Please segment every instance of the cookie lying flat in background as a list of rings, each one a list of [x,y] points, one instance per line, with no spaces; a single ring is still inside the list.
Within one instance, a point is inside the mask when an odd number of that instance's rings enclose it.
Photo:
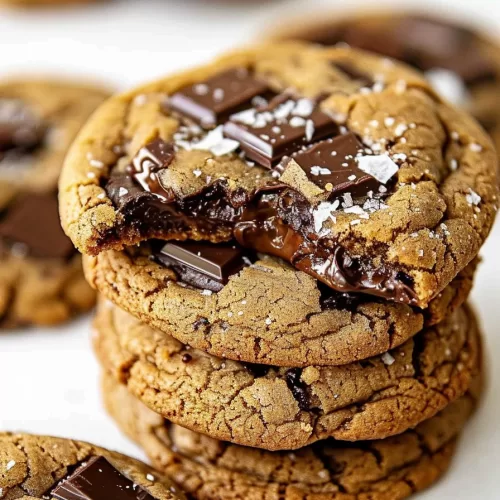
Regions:
[[[57,181],[67,149],[83,124],[109,93],[103,89],[57,80],[22,79],[0,82],[0,328],[33,325],[50,325],[59,323],[93,307],[95,295],[85,282],[81,267],[81,258],[65,235],[60,225],[57,202]]]
[[[80,441],[50,437],[21,434],[0,433],[0,498],[7,500],[23,498],[69,500],[88,498],[94,500],[185,500],[183,493],[168,479],[143,463],[129,457]]]
[[[215,440],[170,423],[147,408],[111,377],[104,377],[103,394],[108,412],[127,435],[142,447],[158,469],[163,471],[198,500],[231,500],[249,498],[264,498],[272,500],[401,500],[432,485],[444,475],[454,455],[457,438],[476,406],[481,393],[482,384],[480,378],[475,381],[469,393],[449,406],[438,415],[401,435],[380,441],[346,443],[330,440],[318,443],[294,452],[268,452]]]
[[[475,316],[468,307],[461,308],[439,325],[422,331],[413,339],[388,353],[359,362],[337,367],[309,366],[303,369],[278,367],[241,363],[215,357],[198,350],[188,348],[172,338],[143,324],[115,306],[101,300],[94,326],[94,347],[104,369],[146,405],[167,419],[198,432],[230,442],[270,450],[292,450],[329,438],[352,441],[382,439],[405,431],[432,417],[466,392],[479,371],[481,358],[480,335]]]
[[[499,148],[500,144],[500,103],[498,96],[500,89],[500,43],[480,30],[443,17],[433,17],[427,14],[397,12],[387,13],[358,12],[351,15],[339,16],[337,12],[331,17],[326,13],[308,21],[301,17],[300,21],[280,22],[277,32],[274,24],[272,38],[276,40],[302,40],[328,46],[345,43],[352,47],[372,51],[381,55],[400,60],[424,72],[434,87],[442,96],[471,113],[492,136]]]
[[[51,7],[62,6],[67,6],[83,4],[92,3],[102,2],[105,0],[0,0],[0,6],[16,7],[21,8]]]

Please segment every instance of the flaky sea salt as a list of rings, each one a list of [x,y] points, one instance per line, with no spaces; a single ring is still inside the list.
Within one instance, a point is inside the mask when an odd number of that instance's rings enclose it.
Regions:
[[[381,358],[385,365],[390,366],[395,362],[395,358],[388,352],[387,352],[383,354]]]
[[[358,168],[364,172],[370,175],[383,184],[387,183],[398,171],[399,169],[398,165],[387,155],[377,155],[373,156],[362,156],[357,158]]]

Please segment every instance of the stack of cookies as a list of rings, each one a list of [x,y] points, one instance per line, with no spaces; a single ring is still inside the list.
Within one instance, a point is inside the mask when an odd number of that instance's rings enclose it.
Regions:
[[[229,54],[210,65],[155,82],[107,101],[86,125],[68,155],[60,184],[60,206],[64,229],[84,256],[86,278],[102,295],[95,321],[94,345],[104,372],[104,396],[107,408],[120,427],[144,448],[155,466],[176,481],[191,497],[201,499],[400,499],[428,486],[445,473],[458,435],[474,408],[481,390],[481,338],[475,315],[465,302],[472,285],[479,250],[492,226],[498,200],[497,156],[488,136],[472,118],[442,101],[418,73],[390,60],[345,48],[326,48],[291,42],[257,47]]]

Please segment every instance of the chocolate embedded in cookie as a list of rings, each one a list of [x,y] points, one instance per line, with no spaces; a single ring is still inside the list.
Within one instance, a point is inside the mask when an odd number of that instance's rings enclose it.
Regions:
[[[171,481],[148,466],[134,459],[81,441],[24,434],[13,434],[0,432],[0,467],[2,471],[0,478],[0,496],[7,499],[26,498],[35,499],[80,500],[182,500],[186,497]]]
[[[202,240],[217,244],[235,240],[246,248],[282,258],[339,293],[363,293],[424,308],[476,255],[491,227],[497,204],[497,158],[489,139],[472,119],[439,100],[426,82],[411,70],[377,57],[347,49],[328,49],[300,44],[282,44],[256,48],[230,55],[213,64],[111,99],[89,122],[68,157],[61,181],[62,216],[64,228],[82,252],[95,255],[106,249],[121,249],[145,240]],[[155,186],[161,186],[161,194],[136,181],[129,170],[143,150],[159,142],[169,152],[165,167],[155,171]],[[206,124],[171,97],[181,95],[213,112],[215,93],[226,85],[229,77],[238,85],[248,85],[248,93],[241,93],[244,109],[225,117],[242,103],[225,103],[226,92],[216,93],[225,105]],[[87,158],[102,162],[105,168],[95,169]],[[331,162],[326,166],[324,153],[330,146]],[[319,150],[319,164],[311,164]]]
[[[497,43],[476,30],[449,20],[414,14],[402,14],[394,13],[390,15],[378,14],[360,14],[340,20],[336,15],[334,19],[325,18],[307,23],[303,19],[296,25],[286,27],[274,38],[304,40],[325,45],[334,45],[344,42],[352,47],[371,51],[406,62],[424,72],[437,91],[452,102],[469,110],[489,132],[495,133],[500,124],[500,107],[496,98],[500,84],[500,48]]]
[[[105,91],[73,84],[48,81],[27,80],[0,83],[0,328],[7,328],[34,324],[45,325],[60,323],[92,307],[95,301],[95,295],[85,282],[81,269],[81,259],[61,228],[57,200],[57,180],[66,151],[83,123],[107,95]]]
[[[255,261],[249,259],[239,272],[230,276],[227,283],[218,291],[195,287],[196,283],[207,283],[211,278],[194,268],[188,269],[197,279],[189,284],[182,281],[185,274],[180,261],[174,270],[158,262],[158,249],[143,246],[122,252],[113,251],[101,253],[98,257],[84,257],[85,272],[89,283],[106,297],[147,324],[176,338],[183,343],[221,357],[255,363],[289,367],[302,367],[310,365],[341,365],[380,354],[401,345],[424,327],[440,322],[464,302],[471,290],[476,262],[468,266],[430,304],[426,310],[371,298],[367,295],[335,292],[308,275],[294,269],[279,259],[262,256]],[[211,281],[219,289],[220,282]]]
[[[440,325],[420,332],[414,339],[380,356],[338,367],[309,366],[298,368],[252,365],[215,357],[195,349],[191,349],[172,338],[148,327],[115,306],[101,301],[95,324],[94,344],[98,356],[105,370],[127,386],[128,390],[158,414],[182,426],[215,438],[249,446],[272,450],[297,449],[328,437],[352,441],[380,439],[403,432],[434,415],[465,392],[478,370],[480,359],[478,329],[472,312],[467,308],[458,311]]]
[[[106,375],[103,382],[103,395],[107,409],[124,433],[142,447],[155,465],[175,480],[189,493],[208,500],[231,500],[243,496],[276,500],[315,500],[334,499],[359,500],[369,498],[375,500],[405,498],[432,485],[445,473],[454,454],[456,439],[474,410],[481,391],[472,391],[449,406],[435,417],[398,436],[379,441],[346,443],[329,440],[309,446],[295,452],[268,452],[215,440],[172,424],[148,409],[112,378]]]

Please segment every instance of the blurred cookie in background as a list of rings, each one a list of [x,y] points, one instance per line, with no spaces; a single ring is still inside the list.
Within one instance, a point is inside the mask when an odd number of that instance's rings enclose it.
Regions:
[[[23,8],[28,7],[50,7],[59,6],[84,4],[89,3],[97,3],[104,0],[0,0],[0,6],[6,6]]]
[[[57,201],[57,181],[66,151],[82,125],[99,104],[108,96],[108,92],[100,88],[53,80],[18,79],[0,82],[0,329],[20,326],[57,324],[93,307],[95,300],[94,293],[84,280],[81,265],[81,258],[63,232],[60,225]]]
[[[500,45],[480,32],[451,20],[426,15],[397,13],[367,14],[358,13],[349,17],[333,17],[323,16],[309,22],[291,22],[272,37],[278,39],[294,39],[305,40],[327,46],[345,43],[353,47],[371,51],[406,62],[424,72],[433,85],[436,91],[454,104],[465,108],[472,113],[495,139],[497,146],[500,145],[500,101],[498,97],[500,89]]]

